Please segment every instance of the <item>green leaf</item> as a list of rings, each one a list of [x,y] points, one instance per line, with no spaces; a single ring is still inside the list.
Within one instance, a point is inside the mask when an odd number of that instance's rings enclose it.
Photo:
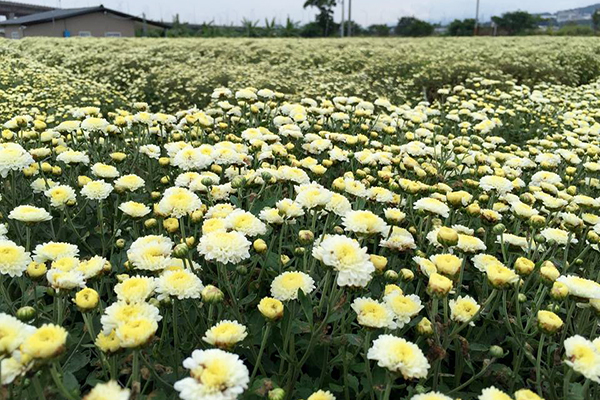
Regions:
[[[311,298],[305,294],[302,290],[299,290],[298,293],[299,300],[302,308],[309,324],[309,325],[313,326],[313,310],[312,305]]]
[[[63,383],[66,389],[71,392],[75,392],[79,393],[79,384],[77,380],[74,375],[70,372],[65,372],[63,376]]]
[[[77,352],[71,357],[68,363],[63,366],[63,369],[65,372],[72,373],[76,372],[82,369],[90,362],[89,353],[85,352]]]

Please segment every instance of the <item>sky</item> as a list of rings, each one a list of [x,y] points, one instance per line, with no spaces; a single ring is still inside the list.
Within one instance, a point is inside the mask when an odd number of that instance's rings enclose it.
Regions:
[[[144,12],[148,19],[171,21],[174,14],[179,14],[181,22],[198,23],[214,21],[216,25],[238,24],[244,18],[260,21],[261,26],[266,18],[275,18],[279,22],[284,22],[288,16],[292,19],[304,23],[311,21],[316,13],[314,9],[303,9],[304,0],[59,0],[17,0],[25,3],[45,5],[66,8],[94,6],[102,4],[106,7],[141,16]],[[447,22],[457,18],[473,18],[475,14],[476,0],[352,0],[352,19],[364,26],[375,24],[394,24],[401,16],[413,16],[433,22]],[[585,6],[600,2],[599,0],[480,0],[480,20],[487,21],[492,15],[499,15],[506,11],[523,10],[534,13],[551,12]],[[334,17],[338,22],[341,17],[341,0],[338,1]]]

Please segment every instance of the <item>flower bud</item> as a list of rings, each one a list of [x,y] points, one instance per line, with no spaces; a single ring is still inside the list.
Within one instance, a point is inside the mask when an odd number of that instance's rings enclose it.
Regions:
[[[295,247],[293,253],[297,256],[301,256],[305,254],[305,248],[301,247]]]
[[[527,296],[523,293],[519,293],[517,297],[517,300],[521,303],[525,303],[523,302],[527,301]]]
[[[276,388],[271,390],[268,392],[268,400],[284,400],[286,394],[284,390],[280,388]]]
[[[494,345],[489,348],[489,353],[492,357],[496,358],[500,358],[504,356],[504,352],[503,348],[497,345]]]
[[[301,244],[306,245],[311,244],[314,240],[314,234],[312,231],[308,230],[300,230],[298,234],[298,237]]]
[[[124,248],[124,247],[126,243],[124,239],[120,238],[121,239],[117,239],[115,243],[116,247],[120,249]]]
[[[535,228],[540,228],[546,226],[546,218],[540,215],[534,215],[529,218],[529,225]]]
[[[240,176],[236,176],[231,182],[231,187],[235,189],[238,189],[243,187],[246,183],[246,179]]]
[[[241,275],[246,275],[248,273],[248,269],[247,266],[243,265],[238,265],[236,268],[236,272]]]
[[[283,303],[279,300],[272,298],[268,297],[264,297],[258,304],[258,309],[261,314],[267,319],[272,321],[276,321],[282,318],[284,313],[284,308]]]
[[[433,335],[433,327],[431,322],[428,318],[424,317],[423,317],[416,326],[416,329],[419,334],[427,337]]]
[[[448,278],[438,273],[434,273],[430,275],[427,288],[427,292],[432,296],[444,297],[449,293],[453,286],[452,281]]]
[[[34,319],[37,313],[35,309],[33,307],[29,306],[24,306],[20,308],[16,311],[16,316],[20,321],[24,322],[28,322]]]
[[[540,269],[540,274],[542,278],[542,280],[548,283],[554,282],[560,275],[559,271],[554,265],[551,261],[545,261],[542,265]]]
[[[386,257],[381,256],[372,254],[371,256],[370,254],[370,260],[373,265],[378,272],[383,272],[385,269],[387,265],[388,261]]]
[[[457,231],[451,228],[445,227],[441,227],[437,234],[437,241],[444,246],[450,247],[454,246],[458,243],[459,237]]]
[[[504,224],[499,223],[493,226],[495,227],[492,228],[492,232],[497,235],[499,235],[505,232],[506,230],[506,228]]]
[[[290,257],[284,254],[283,253],[280,257],[281,264],[284,266],[288,264],[290,261]]]
[[[518,257],[514,264],[514,268],[517,273],[524,276],[528,276],[534,269],[535,268],[535,264],[530,260],[524,257]]]
[[[551,289],[550,294],[551,297],[556,300],[560,300],[565,298],[569,295],[569,290],[567,286],[563,283],[562,282],[554,281],[554,282]]]
[[[174,249],[173,250],[173,255],[177,258],[185,258],[187,255],[189,251],[189,247],[185,243],[181,243],[177,245],[176,245]]]
[[[260,253],[264,253],[267,249],[268,247],[266,243],[263,239],[256,239],[253,243],[253,247],[256,252]]]
[[[402,280],[408,282],[412,281],[414,278],[414,272],[411,270],[406,268],[402,268],[400,272]]]
[[[560,330],[563,326],[563,322],[559,316],[552,312],[544,310],[540,310],[537,315],[538,325],[541,331],[547,334],[553,334]]]
[[[224,297],[224,295],[222,291],[218,288],[212,285],[207,285],[202,291],[202,297],[203,301],[210,304],[213,303],[217,303],[222,301]]]
[[[81,311],[86,311],[94,309],[98,305],[99,301],[99,296],[97,292],[93,289],[89,288],[84,288],[76,293],[75,297],[74,302]]]
[[[169,165],[170,163],[170,159],[167,157],[160,157],[159,160],[159,165],[165,167]]]
[[[473,203],[466,207],[466,209],[467,213],[472,216],[475,216],[479,215],[481,210],[479,205],[477,203]]]
[[[392,270],[386,270],[384,274],[384,279],[388,282],[395,282],[398,280],[399,276],[399,275],[396,271]]]
[[[178,219],[174,218],[168,218],[163,221],[163,226],[169,233],[173,233],[179,230],[179,223]]]
[[[32,279],[38,279],[42,277],[46,274],[47,270],[45,263],[38,263],[34,261],[33,261],[28,265],[27,270],[27,272],[28,276]]]
[[[151,218],[144,221],[144,226],[149,229],[155,227],[157,224],[157,220],[153,218]]]

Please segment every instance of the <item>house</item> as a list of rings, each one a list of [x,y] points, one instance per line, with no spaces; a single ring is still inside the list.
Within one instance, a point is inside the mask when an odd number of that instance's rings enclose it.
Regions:
[[[19,39],[25,37],[39,36],[56,37],[70,37],[74,36],[87,37],[136,37],[136,31],[140,32],[159,29],[164,32],[168,28],[167,24],[154,21],[148,21],[142,18],[107,8],[101,5],[95,7],[56,9],[32,14],[12,19],[0,21],[0,32],[4,33],[5,38]]]

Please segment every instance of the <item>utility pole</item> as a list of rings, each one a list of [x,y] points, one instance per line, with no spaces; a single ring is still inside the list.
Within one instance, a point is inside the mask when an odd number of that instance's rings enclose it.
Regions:
[[[474,32],[474,36],[476,36],[478,35],[479,21],[479,12],[480,0],[476,0],[476,12],[475,17]]]
[[[348,11],[348,35],[349,37],[352,36],[352,0],[348,0],[349,4]]]
[[[344,0],[341,0],[342,11],[341,15],[342,15],[341,19],[340,32],[340,37],[344,38],[344,34],[345,16],[345,4]]]

